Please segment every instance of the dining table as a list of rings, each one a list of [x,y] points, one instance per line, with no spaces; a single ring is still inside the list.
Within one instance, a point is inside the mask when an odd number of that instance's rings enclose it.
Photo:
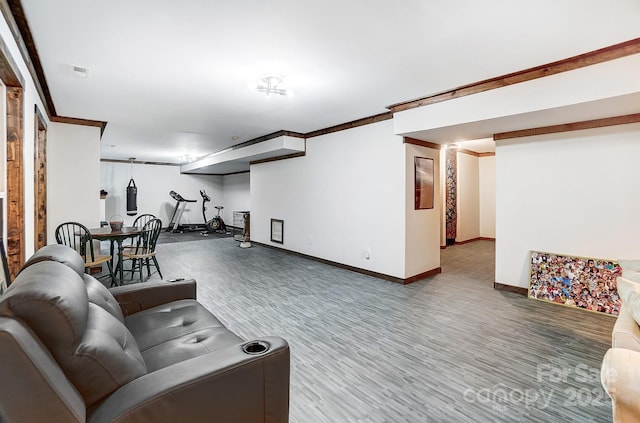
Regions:
[[[114,230],[109,226],[105,226],[100,228],[93,228],[89,230],[93,239],[101,241],[110,241],[110,254],[112,258],[112,269],[114,269],[114,274],[119,282],[118,285],[123,285],[124,278],[123,275],[124,271],[123,266],[123,241],[128,238],[133,238],[139,235],[142,229],[138,227],[123,227],[118,230]],[[114,253],[115,252],[114,243],[117,247],[117,262],[116,267],[113,267]]]

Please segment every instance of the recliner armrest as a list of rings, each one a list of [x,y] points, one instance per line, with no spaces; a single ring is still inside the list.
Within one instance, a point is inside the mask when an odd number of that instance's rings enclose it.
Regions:
[[[23,421],[28,422],[85,423],[85,401],[68,379],[50,353],[30,329],[18,320],[0,316],[0,374],[4,377],[0,387],[0,396],[2,403],[0,407],[0,421],[5,422]]]
[[[193,278],[188,280],[169,282],[162,281],[156,282],[147,282],[128,285],[111,288],[109,290],[119,304],[125,317],[126,316],[153,307],[174,301],[186,299],[196,299],[196,282]]]
[[[640,391],[640,352],[621,348],[612,348],[608,350],[603,359],[601,371],[601,379],[602,385],[606,392],[612,400],[613,418],[614,422],[628,422],[637,421],[638,416],[640,416],[640,403],[638,400],[638,395]]]
[[[242,348],[244,344],[239,344],[175,364],[145,375],[123,386],[112,394],[103,402],[88,411],[87,423],[98,423],[117,422],[121,423],[150,422],[158,423],[171,422],[207,423],[214,421],[229,423],[286,423],[288,419],[289,397],[289,346],[284,339],[276,337],[262,338],[271,346],[265,353],[254,355],[245,353]]]

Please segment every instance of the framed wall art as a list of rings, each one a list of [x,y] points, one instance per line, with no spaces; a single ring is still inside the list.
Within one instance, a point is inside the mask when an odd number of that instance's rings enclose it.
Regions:
[[[280,219],[271,219],[271,241],[277,243],[283,244],[283,229],[284,221]]]
[[[430,158],[418,157],[414,157],[415,177],[415,210],[426,209],[434,209],[434,160]]]
[[[593,311],[615,316],[619,314],[621,303],[617,290],[617,277],[621,275],[622,269],[616,261],[612,260],[569,256],[545,252],[531,251],[530,270],[529,297],[540,300]]]

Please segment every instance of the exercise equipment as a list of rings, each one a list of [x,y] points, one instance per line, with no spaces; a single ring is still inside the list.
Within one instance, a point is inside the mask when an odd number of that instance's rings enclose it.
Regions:
[[[127,187],[126,192],[126,205],[127,210],[126,212],[128,216],[135,216],[137,213],[137,188],[134,180],[131,178]]]
[[[167,228],[167,232],[175,233],[189,231],[200,231],[204,235],[217,232],[226,233],[227,229],[223,219],[219,212],[225,207],[221,206],[215,206],[217,213],[212,219],[207,220],[206,213],[207,208],[206,203],[211,201],[211,199],[204,190],[200,190],[202,201],[202,208],[203,224],[179,224],[188,202],[193,203],[198,201],[186,199],[178,193],[172,190],[169,194],[176,202],[174,210],[169,224]]]
[[[189,231],[201,231],[205,227],[201,224],[180,224],[180,221],[187,205],[187,203],[194,203],[198,201],[186,199],[178,193],[172,190],[169,194],[176,202],[174,210],[166,230],[168,232],[175,233]]]
[[[133,178],[133,165],[135,157],[129,158],[131,168],[130,171],[131,174],[129,183],[126,189],[126,212],[128,216],[135,216],[137,213],[137,188],[135,182]]]
[[[216,206],[214,207],[217,211],[216,215],[211,219],[207,221],[206,212],[206,203],[211,201],[211,199],[204,190],[199,190],[202,197],[202,209],[203,219],[205,223],[205,232],[203,232],[203,235],[209,233],[217,232],[226,233],[227,229],[223,219],[219,212],[225,208],[222,206]]]

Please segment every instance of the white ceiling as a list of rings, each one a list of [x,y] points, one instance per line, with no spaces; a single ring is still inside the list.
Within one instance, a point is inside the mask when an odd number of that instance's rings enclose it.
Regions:
[[[283,130],[305,133],[387,111],[385,106],[599,49],[640,36],[640,0],[438,0],[357,0],[345,1],[271,0],[220,1],[204,0],[22,0],[58,116],[108,121],[102,142],[102,158],[179,163],[186,161],[184,156],[200,157],[256,137]],[[267,73],[279,73],[296,95],[292,97],[266,96],[250,90],[248,86]],[[70,64],[89,68],[88,79],[71,75]]]

